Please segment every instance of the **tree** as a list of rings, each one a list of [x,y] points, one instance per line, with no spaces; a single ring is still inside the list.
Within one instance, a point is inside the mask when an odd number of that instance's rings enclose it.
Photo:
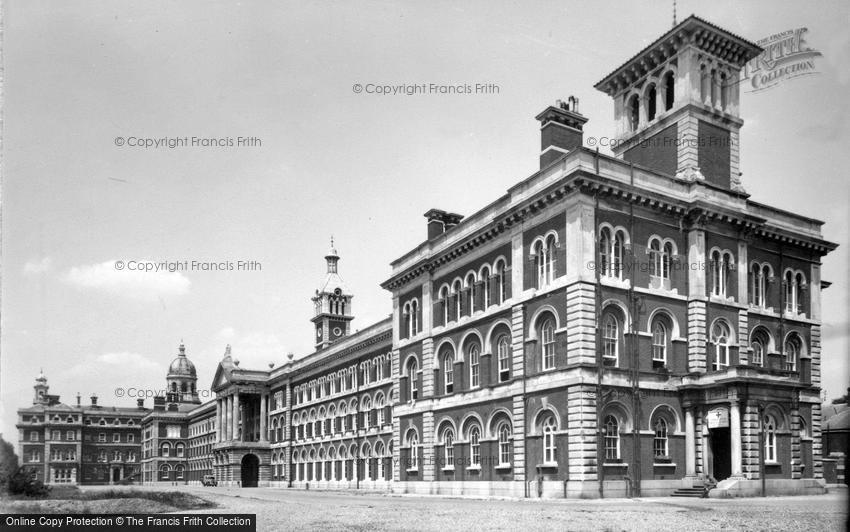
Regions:
[[[10,480],[18,470],[18,458],[12,444],[6,441],[0,435],[0,492],[6,492]]]

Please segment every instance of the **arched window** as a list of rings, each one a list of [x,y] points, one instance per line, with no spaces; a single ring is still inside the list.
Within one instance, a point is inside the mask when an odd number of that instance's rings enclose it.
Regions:
[[[489,266],[484,266],[481,270],[480,274],[482,285],[482,291],[483,289],[482,297],[483,309],[485,310],[490,307],[491,301],[491,279],[490,281],[491,274]]]
[[[409,399],[414,400],[418,399],[418,365],[415,358],[411,358],[407,364],[407,369],[409,392]]]
[[[656,115],[656,101],[657,95],[656,86],[654,83],[650,84],[649,88],[646,93],[646,99],[645,104],[647,111],[647,121],[651,121],[655,119]]]
[[[477,344],[473,344],[469,349],[468,353],[470,372],[470,387],[475,388],[480,387],[480,349]]]
[[[727,291],[728,274],[729,270],[732,265],[734,260],[731,254],[717,250],[714,250],[711,255],[712,287],[712,294],[719,297],[726,297]]]
[[[445,350],[443,357],[443,363],[444,379],[445,393],[448,394],[452,393],[453,389],[453,372],[454,358],[451,350]]]
[[[606,461],[616,461],[620,459],[620,452],[619,425],[617,419],[612,415],[607,415],[604,420],[604,435],[605,457]]]
[[[371,419],[371,412],[372,406],[370,397],[366,395],[363,399],[361,403],[361,411],[363,414],[362,416],[364,427],[369,430]]]
[[[720,103],[721,109],[726,110],[728,104],[729,95],[728,97],[729,87],[726,73],[724,72],[720,74]]]
[[[800,271],[796,273],[789,271],[786,272],[784,283],[786,295],[785,307],[787,313],[795,314],[802,313],[803,310],[801,294],[801,290],[805,288],[806,284],[805,279]]]
[[[496,291],[497,299],[496,304],[500,306],[502,304],[508,299],[506,281],[506,264],[503,259],[499,259],[494,265],[496,280]]]
[[[551,318],[544,319],[540,328],[540,332],[542,361],[542,370],[554,369],[555,365],[555,351],[554,328],[554,320]]]
[[[474,295],[475,285],[477,281],[474,273],[471,272],[466,275],[464,288],[465,306],[466,312],[470,315],[474,313],[475,309],[475,300]]]
[[[770,415],[765,415],[763,421],[764,443],[764,454],[766,462],[774,463],[777,461],[776,438],[776,431],[777,425],[774,417]]]
[[[557,448],[555,439],[556,425],[553,415],[548,415],[542,423],[544,464],[555,464],[557,460],[556,455]]]
[[[667,329],[661,319],[656,319],[653,324],[652,337],[652,360],[655,362],[659,362],[665,365],[667,358],[668,334]]]
[[[670,110],[673,106],[675,98],[675,81],[674,77],[673,72],[668,72],[663,76],[664,96],[665,110]]]
[[[463,304],[462,297],[462,282],[458,279],[453,282],[452,288],[452,295],[454,302],[454,314],[453,318],[457,320],[461,317],[462,313],[462,308]]]
[[[750,287],[751,303],[760,308],[767,308],[767,299],[766,295],[767,289],[767,284],[771,276],[769,265],[762,265],[754,263],[751,268],[749,273],[750,277]]]
[[[603,227],[600,231],[600,258],[598,267],[601,267],[601,273],[605,276],[620,279],[622,275],[623,267],[623,251],[625,247],[626,239],[626,234],[622,229],[613,230],[609,227]]]
[[[715,347],[715,354],[713,364],[713,370],[719,370],[725,368],[729,365],[729,352],[730,330],[727,324],[723,321],[718,320],[712,328],[712,342]]]
[[[417,433],[412,430],[408,432],[408,436],[407,441],[409,449],[410,454],[409,459],[409,469],[414,470],[418,470],[419,446],[419,442]]]
[[[504,422],[499,425],[498,432],[499,463],[501,465],[511,464],[511,445],[510,441],[511,437],[511,432],[510,427],[507,422]]]
[[[614,315],[609,313],[605,317],[603,324],[603,363],[606,365],[612,365],[616,366],[618,362],[619,332],[619,325],[617,319]]]
[[[752,336],[751,342],[752,354],[750,362],[752,365],[759,366],[763,366],[769,343],[769,338],[763,329],[757,329]]]
[[[440,290],[439,297],[442,304],[442,324],[444,325],[448,323],[449,319],[449,310],[450,306],[449,295],[449,289],[447,285],[443,285]]]
[[[788,371],[796,371],[796,364],[801,351],[801,343],[799,339],[796,335],[792,335],[786,340],[784,348],[784,369]]]
[[[632,95],[627,104],[628,114],[629,127],[631,131],[636,131],[639,126],[639,118],[640,114],[639,105],[640,107],[639,99],[637,95]]]
[[[161,453],[160,453],[162,457],[169,457],[171,453],[171,444],[167,442],[166,442],[162,444],[161,449]]]
[[[654,427],[654,433],[653,448],[655,457],[664,457],[668,456],[668,428],[667,423],[664,418],[659,417],[656,421]]]
[[[540,239],[535,243],[533,251],[536,263],[538,280],[537,287],[540,288],[551,284],[555,277],[557,238],[554,234],[550,234],[544,239]]]
[[[499,370],[499,382],[506,382],[510,377],[510,343],[507,335],[502,334],[499,338],[497,344],[498,372]]]
[[[480,430],[477,425],[471,428],[469,434],[471,465],[479,468],[481,464],[480,447],[479,441],[480,437]]]
[[[451,468],[454,464],[454,431],[448,426],[443,433],[443,439],[445,467]]]

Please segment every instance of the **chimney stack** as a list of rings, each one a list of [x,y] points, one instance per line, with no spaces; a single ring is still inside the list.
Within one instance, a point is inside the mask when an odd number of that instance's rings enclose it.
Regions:
[[[578,106],[579,99],[570,95],[566,102],[557,100],[555,105],[548,107],[535,118],[541,123],[541,142],[540,169],[544,168],[566,154],[582,146],[583,142],[583,125],[589,120],[579,113]]]
[[[428,241],[442,234],[460,223],[463,218],[461,214],[451,213],[437,209],[432,209],[427,212],[424,215],[428,221],[427,228],[427,233]]]
[[[144,409],[144,399],[142,398],[138,398],[137,401],[137,407],[140,409]]]
[[[76,396],[76,404],[78,407],[81,406],[81,394],[78,392]]]
[[[91,406],[96,407],[97,405],[98,398],[96,394],[92,394],[90,398],[91,400]]]

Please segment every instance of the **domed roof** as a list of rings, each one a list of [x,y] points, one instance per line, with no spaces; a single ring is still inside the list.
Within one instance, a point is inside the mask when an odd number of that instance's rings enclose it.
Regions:
[[[169,368],[167,377],[187,377],[196,378],[196,370],[194,364],[186,357],[185,350],[185,346],[181,343],[179,347],[179,352],[177,357],[172,362]]]

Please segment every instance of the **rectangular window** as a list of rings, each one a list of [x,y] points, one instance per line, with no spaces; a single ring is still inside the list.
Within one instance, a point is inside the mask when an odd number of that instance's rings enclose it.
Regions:
[[[70,430],[66,432],[66,440],[71,441],[73,441],[75,438],[75,432],[72,430]]]
[[[55,430],[53,432],[52,430],[51,439],[54,440],[60,440],[61,438],[61,431]]]
[[[31,442],[35,442],[39,441],[39,433],[34,431],[30,432],[30,440]]]
[[[114,433],[113,436],[113,442],[117,443],[120,442],[120,434],[118,433]]]

